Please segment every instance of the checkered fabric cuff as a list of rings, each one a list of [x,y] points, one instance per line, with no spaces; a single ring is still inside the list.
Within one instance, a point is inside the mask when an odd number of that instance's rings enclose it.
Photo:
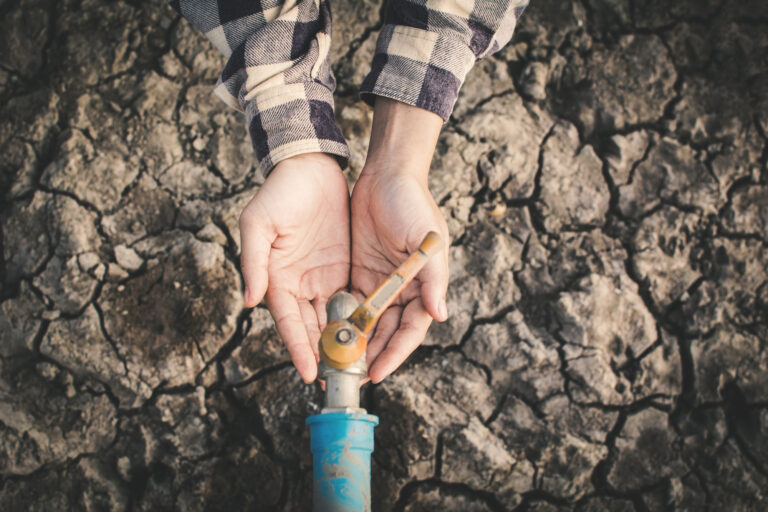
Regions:
[[[334,117],[332,91],[320,83],[314,82],[300,83],[280,86],[264,90],[244,104],[247,124],[260,170],[266,176],[277,163],[290,157],[306,153],[319,152],[335,155],[343,168],[349,156],[349,150]]]
[[[402,25],[385,25],[379,36],[371,70],[361,86],[361,97],[367,103],[373,105],[376,96],[382,96],[434,112],[447,121],[450,116],[458,96],[458,92],[466,75],[476,61],[475,55],[470,47],[462,41],[449,35]]]
[[[327,0],[170,0],[170,4],[210,40],[227,59],[214,91],[227,105],[244,112],[260,170],[266,176],[278,162],[293,156],[313,152],[322,152],[336,156],[343,167],[350,154],[334,118],[332,92],[335,86],[330,64],[331,13]]]

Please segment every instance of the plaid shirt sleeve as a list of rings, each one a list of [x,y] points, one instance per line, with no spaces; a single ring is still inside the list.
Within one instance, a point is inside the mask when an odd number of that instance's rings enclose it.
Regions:
[[[511,38],[517,21],[528,4],[528,0],[388,0],[385,23],[380,33],[371,69],[361,88],[361,98],[372,105],[376,96],[387,97],[434,112],[446,120],[450,117],[461,85],[467,73],[477,60],[490,55],[506,45]]]
[[[215,87],[215,93],[226,103],[236,109],[244,111],[253,146],[261,170],[266,176],[277,163],[289,157],[304,153],[321,152],[337,156],[342,161],[348,159],[349,151],[334,117],[332,95],[335,83],[330,66],[331,19],[327,0],[170,0],[171,6],[202,32],[228,59]]]

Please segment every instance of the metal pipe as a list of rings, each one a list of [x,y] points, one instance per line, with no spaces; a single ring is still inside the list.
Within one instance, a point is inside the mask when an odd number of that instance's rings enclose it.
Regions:
[[[374,448],[373,431],[379,419],[359,407],[359,386],[367,371],[365,357],[368,336],[383,313],[432,256],[441,250],[442,240],[437,233],[430,231],[416,250],[359,306],[354,298],[346,292],[335,293],[327,305],[328,323],[321,333],[319,375],[326,383],[326,395],[325,406],[320,414],[309,417],[306,422],[310,429],[314,479],[313,508],[314,512],[370,512],[370,458]]]
[[[359,394],[360,380],[365,377],[367,370],[365,363],[365,355],[363,354],[360,359],[347,368],[341,370],[332,367],[321,360],[319,367],[319,376],[326,381],[326,396],[324,412],[340,411],[351,409],[362,411],[359,407]],[[338,292],[330,298],[326,308],[328,322],[346,319],[358,306],[357,300],[350,294],[346,292]]]
[[[366,374],[365,353],[356,362],[343,369],[333,368],[321,360],[319,367],[319,376],[326,381],[325,406],[320,413],[307,418],[306,423],[310,429],[311,449],[313,456],[313,512],[370,512],[371,490],[370,461],[374,446],[373,428],[378,424],[378,418],[359,407],[360,398],[360,381]],[[339,292],[330,299],[326,309],[329,322],[339,319],[345,319],[359,306],[354,297],[345,292]]]

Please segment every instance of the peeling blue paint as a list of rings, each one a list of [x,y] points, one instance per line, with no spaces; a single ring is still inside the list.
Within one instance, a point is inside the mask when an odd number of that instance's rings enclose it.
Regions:
[[[363,413],[351,413],[339,412],[311,416],[305,421],[310,428],[314,478],[313,499],[313,512],[370,512],[370,461],[374,446],[373,428],[379,423],[376,416]]]

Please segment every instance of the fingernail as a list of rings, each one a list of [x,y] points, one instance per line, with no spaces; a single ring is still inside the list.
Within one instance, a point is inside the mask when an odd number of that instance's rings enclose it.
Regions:
[[[439,302],[438,310],[441,320],[442,321],[446,320],[448,316],[447,307],[446,301],[444,299]]]
[[[244,290],[243,297],[246,308],[250,303],[250,291],[248,287],[246,286]]]

